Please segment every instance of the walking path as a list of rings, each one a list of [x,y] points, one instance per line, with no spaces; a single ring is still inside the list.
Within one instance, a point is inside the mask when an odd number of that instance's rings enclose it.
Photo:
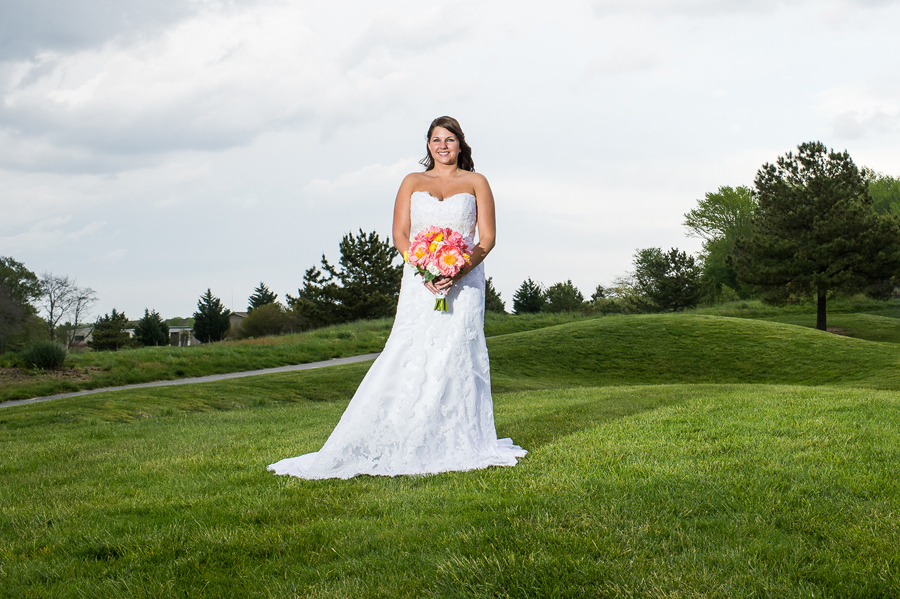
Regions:
[[[130,389],[182,385],[268,374],[305,370],[371,360],[377,357],[380,353],[373,353],[363,355],[341,358],[337,358],[325,361],[240,372],[220,374],[174,380],[160,381],[94,389],[21,400],[14,400],[0,403],[0,408],[46,401],[57,399],[74,397],[104,392]]]

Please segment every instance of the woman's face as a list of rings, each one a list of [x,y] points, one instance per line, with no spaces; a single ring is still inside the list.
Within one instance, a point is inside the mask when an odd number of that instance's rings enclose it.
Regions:
[[[450,131],[442,127],[435,127],[431,134],[428,143],[428,148],[433,160],[435,164],[451,165],[456,164],[459,152],[459,143],[457,137]]]

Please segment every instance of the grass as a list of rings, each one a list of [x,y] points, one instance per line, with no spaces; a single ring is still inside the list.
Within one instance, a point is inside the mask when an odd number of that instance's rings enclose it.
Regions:
[[[518,466],[424,477],[360,477],[347,481],[308,481],[272,476],[264,466],[286,456],[317,450],[329,434],[368,367],[364,364],[195,385],[108,393],[0,410],[0,597],[900,597],[900,496],[895,471],[900,455],[900,379],[892,372],[900,361],[900,346],[839,336],[775,322],[690,314],[600,318],[501,336],[489,340],[498,431],[531,451]]]
[[[163,380],[169,380],[308,363],[381,351],[392,326],[392,319],[381,319],[333,326],[298,334],[237,341],[232,341],[189,347],[149,347],[111,352],[78,351],[69,353],[66,365],[69,369],[64,375],[52,372],[36,371],[5,381],[0,389],[0,402],[17,399],[45,396],[86,389],[94,389]],[[513,315],[487,314],[485,332],[490,336],[536,329],[584,319],[582,314],[557,314]]]

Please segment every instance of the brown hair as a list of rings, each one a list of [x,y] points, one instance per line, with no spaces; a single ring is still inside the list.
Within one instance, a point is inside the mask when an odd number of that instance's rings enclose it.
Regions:
[[[440,127],[446,129],[456,136],[459,143],[460,148],[457,165],[459,169],[469,171],[475,171],[474,162],[472,158],[472,150],[465,140],[465,136],[458,121],[454,118],[447,116],[442,116],[433,120],[426,135],[426,156],[419,162],[425,166],[426,171],[430,170],[434,168],[434,161],[428,148],[428,143],[435,128]]]

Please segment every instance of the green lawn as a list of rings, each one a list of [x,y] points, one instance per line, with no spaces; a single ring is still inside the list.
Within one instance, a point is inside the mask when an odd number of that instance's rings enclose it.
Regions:
[[[148,347],[110,352],[74,351],[68,354],[65,372],[31,372],[14,379],[0,380],[0,402],[44,396],[87,389],[93,389],[164,380],[172,380],[314,362],[378,352],[383,348],[391,329],[393,319],[380,319],[332,326],[303,333],[185,347]],[[580,313],[511,315],[487,313],[485,324],[485,335],[495,336],[537,329],[585,319]]]
[[[582,319],[537,331],[508,334],[489,340],[498,431],[530,450],[518,466],[414,478],[359,477],[348,481],[309,481],[273,476],[264,467],[280,458],[318,449],[334,426],[369,364],[178,387],[134,390],[0,409],[0,597],[900,597],[900,493],[895,469],[900,460],[900,345],[844,337],[777,322],[685,314]]]

